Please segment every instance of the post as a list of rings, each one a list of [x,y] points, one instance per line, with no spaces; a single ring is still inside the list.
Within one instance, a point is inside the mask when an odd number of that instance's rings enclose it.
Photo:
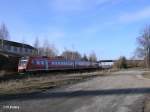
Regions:
[[[2,52],[3,50],[4,46],[3,48],[4,44],[3,42],[4,42],[2,37]]]
[[[150,48],[148,47],[146,51],[146,67],[149,68],[150,68]]]
[[[148,68],[150,68],[150,48],[148,48]]]

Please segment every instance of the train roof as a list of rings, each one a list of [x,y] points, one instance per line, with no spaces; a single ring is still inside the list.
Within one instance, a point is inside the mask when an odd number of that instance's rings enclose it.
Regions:
[[[41,56],[29,56],[31,57],[27,56],[29,57],[21,57],[24,58],[41,58],[54,59],[66,59],[64,57],[60,56],[53,57]]]

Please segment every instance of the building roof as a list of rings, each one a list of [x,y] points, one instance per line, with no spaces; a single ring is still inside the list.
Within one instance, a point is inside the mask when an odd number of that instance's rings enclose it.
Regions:
[[[17,42],[6,40],[4,40],[0,39],[0,43],[2,43],[2,40],[4,44],[8,44],[12,46],[19,47],[29,48],[32,49],[37,49],[32,46],[27,44]]]

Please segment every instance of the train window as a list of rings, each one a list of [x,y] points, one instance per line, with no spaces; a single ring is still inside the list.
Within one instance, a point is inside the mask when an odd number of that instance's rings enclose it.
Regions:
[[[36,64],[36,61],[34,60],[32,60],[32,64]]]
[[[42,65],[44,65],[44,61],[42,61]]]
[[[40,65],[40,61],[37,60],[36,63],[38,65]]]
[[[36,64],[39,64],[37,60],[36,59]]]
[[[41,65],[44,65],[44,61],[41,61]]]
[[[56,63],[54,60],[53,64],[55,65]]]
[[[33,59],[31,63],[34,64],[34,60]]]
[[[58,62],[54,62],[54,65],[58,64],[56,63]]]
[[[57,62],[55,60],[54,64],[57,65]]]
[[[48,64],[51,64],[50,60],[49,62],[48,60]]]
[[[41,61],[39,61],[39,65],[42,65]]]
[[[27,60],[20,60],[19,65],[26,65],[27,64]]]

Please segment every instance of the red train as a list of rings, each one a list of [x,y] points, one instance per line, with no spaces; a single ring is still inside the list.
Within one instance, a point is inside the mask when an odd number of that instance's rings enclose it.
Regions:
[[[36,57],[23,57],[19,60],[18,71],[19,72],[26,72],[37,71],[41,71],[58,70],[68,70],[83,69],[98,68],[98,63],[94,62],[85,61],[77,60],[67,60],[61,57],[56,57],[52,58],[48,57],[40,57],[34,56]]]

